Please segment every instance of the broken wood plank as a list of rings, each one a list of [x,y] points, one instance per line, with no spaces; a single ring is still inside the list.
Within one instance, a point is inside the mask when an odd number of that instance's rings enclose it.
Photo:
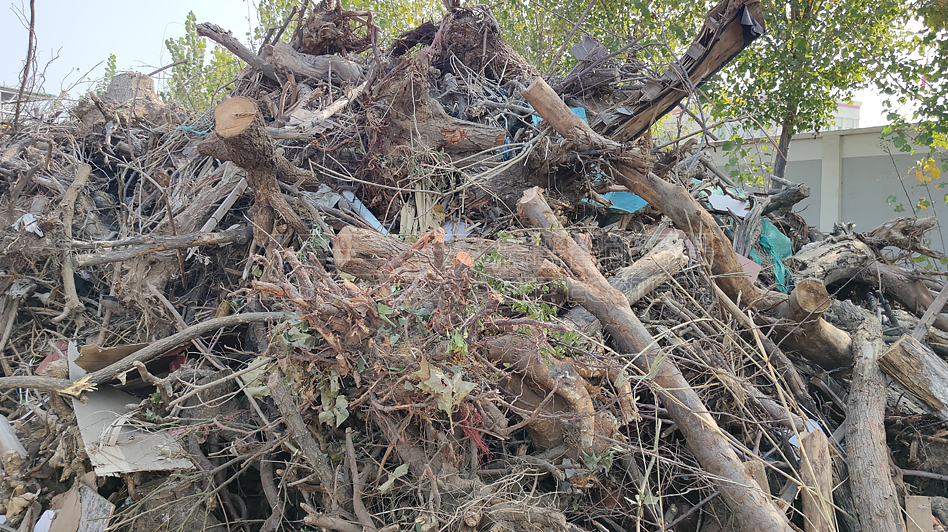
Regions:
[[[908,495],[905,501],[905,508],[907,516],[907,532],[934,532],[934,527],[931,497]]]
[[[948,364],[917,338],[906,334],[892,344],[879,360],[882,370],[893,377],[916,397],[932,408],[934,413],[942,420],[948,420]]]
[[[657,80],[648,80],[642,89],[636,92],[627,100],[609,112],[602,113],[592,127],[604,136],[620,142],[626,142],[642,135],[659,119],[677,106],[678,102],[699,88],[734,57],[765,32],[763,14],[758,0],[743,0],[739,2],[723,0],[708,12],[703,27],[683,56],[677,61]]]
[[[826,435],[818,428],[800,435],[801,460],[799,466],[801,480],[805,486],[803,490],[803,504],[804,528],[805,532],[836,532],[835,510],[833,502],[833,495],[832,462],[830,458],[828,441]]]

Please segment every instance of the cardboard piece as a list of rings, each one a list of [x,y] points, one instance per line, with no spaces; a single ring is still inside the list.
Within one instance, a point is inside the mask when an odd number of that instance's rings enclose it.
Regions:
[[[104,532],[115,506],[96,492],[94,488],[94,479],[91,484],[84,479],[73,486],[69,491],[56,498],[51,506],[55,513],[51,523],[48,528],[48,532]]]
[[[83,402],[74,397],[73,404],[82,439],[96,474],[100,476],[109,476],[139,471],[190,469],[194,467],[177,441],[165,430],[160,430],[155,426],[133,418],[126,410],[125,405],[139,403],[138,398],[109,386],[102,386],[99,390],[87,393]],[[75,342],[70,342],[67,355],[70,369],[70,380],[80,380],[87,372],[74,362],[80,356]]]
[[[752,283],[756,281],[762,266],[758,264],[753,260],[747,257],[740,255],[736,255],[745,273]]]
[[[147,346],[149,344],[138,344],[126,345],[109,348],[105,348],[92,344],[82,346],[79,351],[79,355],[76,360],[75,363],[86,372],[95,372],[108,366]]]
[[[14,429],[5,416],[0,415],[0,465],[27,459],[27,452],[25,448],[19,440]]]

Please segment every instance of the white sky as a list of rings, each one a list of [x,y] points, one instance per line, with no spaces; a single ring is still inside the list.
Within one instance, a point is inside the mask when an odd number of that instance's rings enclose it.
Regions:
[[[184,23],[189,11],[194,11],[198,23],[211,22],[220,25],[243,41],[248,30],[248,2],[244,0],[126,0],[122,2],[103,0],[35,0],[36,10],[37,61],[40,72],[56,54],[59,58],[50,63],[46,71],[45,91],[55,94],[79,81],[98,63],[102,63],[89,74],[93,80],[103,75],[105,63],[110,54],[116,54],[118,71],[131,70],[147,73],[172,62],[164,44],[166,39],[184,35]],[[28,34],[29,0],[15,0],[0,8],[0,84],[17,87],[26,53]],[[21,11],[27,16],[27,25],[19,20],[16,11]],[[84,92],[84,87],[70,92],[75,95]]]
[[[78,83],[92,83],[103,75],[105,63],[110,54],[116,54],[118,71],[129,70],[148,73],[172,61],[164,45],[166,39],[184,35],[184,22],[189,11],[194,11],[198,22],[212,22],[230,31],[239,39],[244,40],[250,26],[248,18],[255,11],[248,0],[127,0],[120,2],[105,0],[35,0],[36,8],[37,60],[40,71],[46,68],[44,91],[55,94]],[[0,85],[18,86],[27,44],[27,29],[15,13],[20,10],[28,16],[28,0],[15,0],[0,11]],[[885,124],[881,98],[872,91],[858,91],[853,100],[863,103],[860,112],[860,127],[870,127]],[[80,85],[70,91],[74,96],[82,94],[89,85]]]

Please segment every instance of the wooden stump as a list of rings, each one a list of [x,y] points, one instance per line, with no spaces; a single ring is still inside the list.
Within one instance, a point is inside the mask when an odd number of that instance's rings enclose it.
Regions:
[[[214,110],[215,129],[212,135],[197,147],[200,154],[234,162],[247,172],[247,182],[253,193],[255,202],[251,212],[254,225],[254,243],[264,247],[274,225],[274,211],[279,212],[290,226],[300,235],[308,235],[309,230],[281,194],[277,182],[277,177],[290,178],[304,172],[276,153],[273,141],[266,132],[264,121],[255,102],[247,98],[237,97],[222,102]]]
[[[851,339],[846,333],[824,321],[821,316],[830,306],[832,302],[824,284],[816,279],[806,279],[799,282],[791,293],[788,302],[788,309],[783,317],[791,323],[785,327],[788,335],[782,341],[787,347],[805,353],[809,359],[826,368],[844,367],[852,363]]]

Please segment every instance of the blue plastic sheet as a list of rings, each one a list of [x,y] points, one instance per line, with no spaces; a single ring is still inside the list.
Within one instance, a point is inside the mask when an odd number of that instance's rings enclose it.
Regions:
[[[792,256],[792,242],[779,229],[766,219],[761,219],[762,225],[762,230],[760,238],[760,244],[767,254],[770,260],[777,287],[781,292],[788,293],[790,289],[790,272],[782,262]],[[752,249],[749,254],[749,258],[761,265],[763,259]]]

